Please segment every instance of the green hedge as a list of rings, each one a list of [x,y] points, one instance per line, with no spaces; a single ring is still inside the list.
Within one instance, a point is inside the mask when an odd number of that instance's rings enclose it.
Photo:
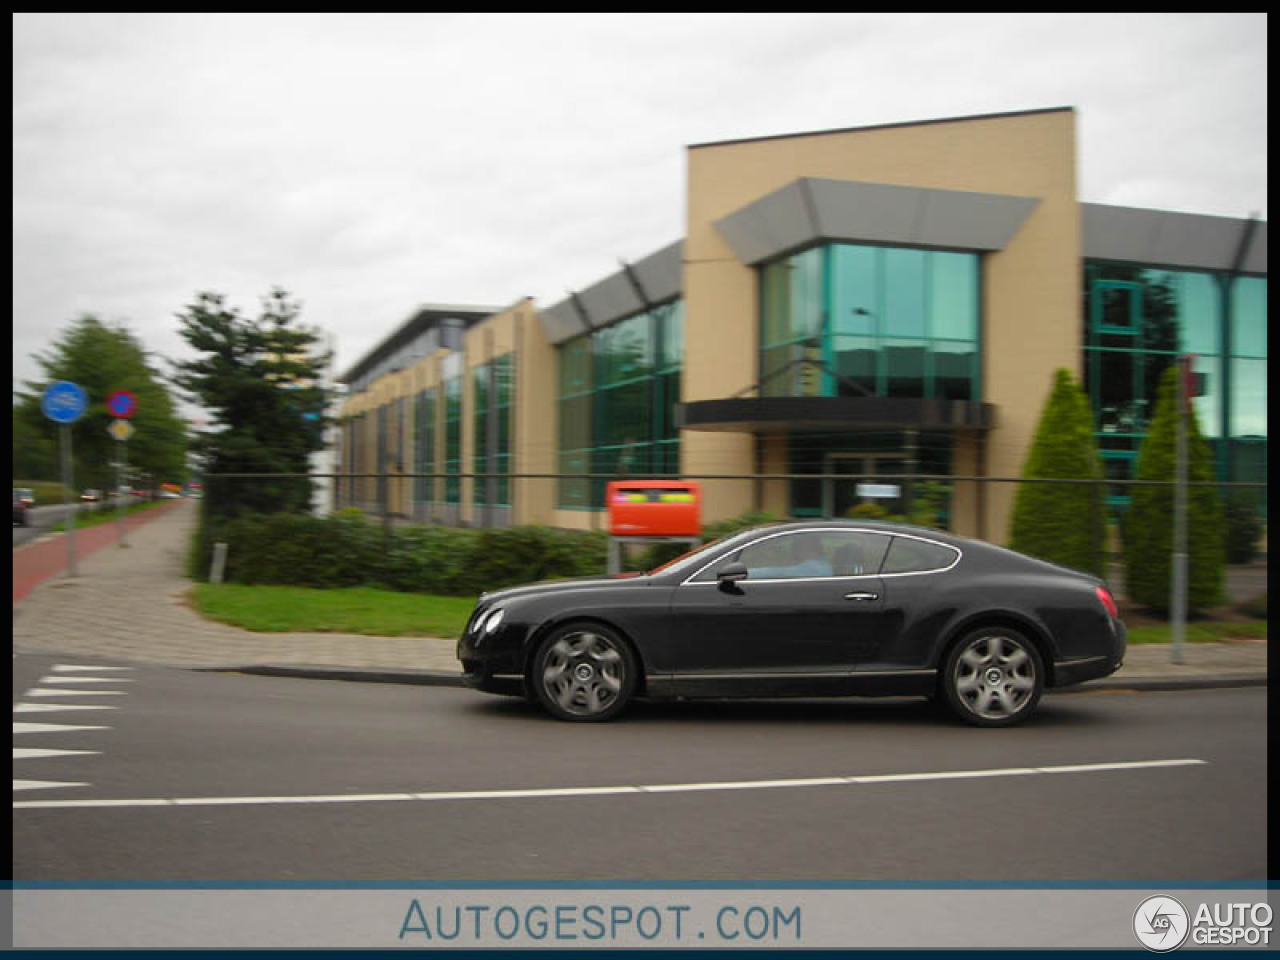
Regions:
[[[474,596],[481,592],[545,579],[604,574],[606,565],[607,535],[600,532],[571,531],[535,526],[488,530],[434,526],[393,528],[388,535],[382,525],[352,510],[325,517],[293,514],[249,515],[218,523],[202,522],[189,559],[189,573],[197,580],[208,580],[215,542],[228,544],[224,581],[229,583],[284,585],[320,588],[367,586],[399,591],[454,596]]]

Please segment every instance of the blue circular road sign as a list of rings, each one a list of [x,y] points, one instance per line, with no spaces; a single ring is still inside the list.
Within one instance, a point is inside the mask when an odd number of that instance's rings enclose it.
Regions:
[[[41,399],[41,408],[46,417],[58,423],[65,424],[73,423],[82,416],[87,407],[87,397],[84,390],[77,384],[67,381],[56,381],[47,388]]]

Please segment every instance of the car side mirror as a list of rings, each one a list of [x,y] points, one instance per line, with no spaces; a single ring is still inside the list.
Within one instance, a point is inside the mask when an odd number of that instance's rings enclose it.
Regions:
[[[733,585],[748,578],[749,572],[746,566],[740,562],[731,562],[717,571],[717,581],[722,587]]]

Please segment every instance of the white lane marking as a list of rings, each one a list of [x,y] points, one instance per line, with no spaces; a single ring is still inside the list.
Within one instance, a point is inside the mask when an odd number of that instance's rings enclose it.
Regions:
[[[13,760],[30,759],[76,755],[99,754],[100,751],[23,748],[13,747]]]
[[[32,688],[24,693],[22,697],[82,697],[105,696],[123,696],[126,691],[112,690],[44,688]]]
[[[1203,765],[1208,761],[1194,758],[1084,765],[1014,768],[995,770],[943,771],[930,773],[708,783],[501,790],[294,796],[151,798],[96,800],[54,800],[14,801],[13,809],[106,807],[308,804],[402,801],[443,801],[590,796],[617,794],[660,794],[697,791],[769,789],[841,785],[868,785],[906,780],[950,780],[975,777],[1030,776],[1048,773],[1093,772]]]
[[[37,723],[13,722],[13,734],[34,733],[45,733],[111,729],[103,726],[67,725]]]
[[[86,705],[59,703],[21,703],[13,705],[13,713],[58,712],[96,710],[118,710],[118,706],[100,704]]]
[[[79,787],[87,786],[87,783],[26,780],[15,780],[13,782],[13,790],[17,791],[39,789],[51,789],[56,788]]]
[[[134,682],[134,678],[118,677],[55,676],[47,676],[40,682],[51,684],[75,684],[98,683],[127,683]]]
[[[56,673],[107,671],[131,671],[135,668],[130,667],[116,666],[63,664],[59,664],[52,667],[52,670]]]

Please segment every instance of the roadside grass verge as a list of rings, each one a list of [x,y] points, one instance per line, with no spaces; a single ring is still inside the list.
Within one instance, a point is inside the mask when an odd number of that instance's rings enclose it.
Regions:
[[[100,506],[96,505],[88,510],[82,506],[76,511],[75,517],[76,521],[75,526],[77,530],[93,527],[116,521],[119,512],[117,506]],[[160,506],[165,501],[155,501],[131,504],[125,510],[126,516]],[[66,522],[59,522],[50,528],[53,533],[66,530]]]
[[[1228,642],[1234,640],[1267,640],[1267,621],[1217,621],[1189,622],[1185,625],[1184,640],[1190,643],[1205,643]],[[1172,643],[1171,628],[1168,624],[1131,626],[1128,635],[1128,643],[1135,644]]]
[[[255,632],[338,633],[377,636],[426,636],[452,638],[460,636],[475,605],[474,598],[414,594],[367,588],[319,589],[295,587],[198,584],[190,593],[192,607],[206,618]]]

